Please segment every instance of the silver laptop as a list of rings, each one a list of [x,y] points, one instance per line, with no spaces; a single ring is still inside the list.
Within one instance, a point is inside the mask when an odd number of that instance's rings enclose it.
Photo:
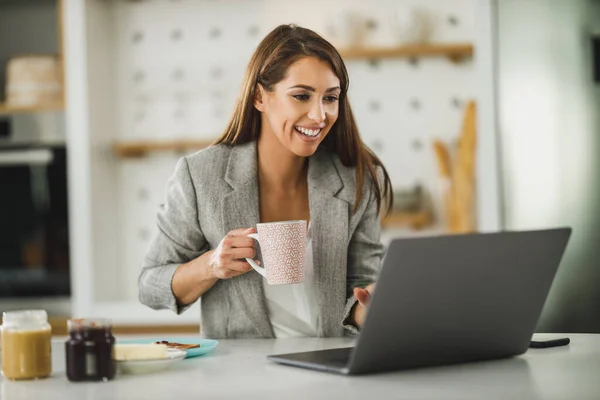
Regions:
[[[355,347],[269,356],[268,359],[281,364],[343,374],[359,374],[511,357],[526,352],[571,233],[570,227],[547,230],[460,235],[421,238],[395,239],[390,243],[367,317]]]

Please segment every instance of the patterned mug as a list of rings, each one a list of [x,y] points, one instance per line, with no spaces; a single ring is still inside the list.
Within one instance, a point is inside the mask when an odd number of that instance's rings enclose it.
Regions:
[[[257,224],[257,233],[247,235],[258,241],[262,255],[262,259],[264,267],[257,265],[252,259],[246,258],[249,264],[259,273],[266,278],[269,285],[286,284],[293,284],[303,282],[304,278],[306,254],[306,240],[307,222],[302,220],[295,221],[286,221],[270,223],[261,223]]]

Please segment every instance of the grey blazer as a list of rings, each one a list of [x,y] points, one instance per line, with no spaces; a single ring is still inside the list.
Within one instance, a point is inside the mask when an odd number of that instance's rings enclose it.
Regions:
[[[231,147],[223,145],[213,146],[179,160],[174,173],[167,185],[166,202],[160,206],[157,219],[158,228],[145,257],[139,277],[139,298],[142,303],[154,309],[170,309],[178,313],[185,311],[178,307],[171,288],[171,281],[177,267],[216,247],[225,235],[232,229],[254,227],[259,221],[259,199],[257,179],[257,159],[256,142]],[[356,212],[352,212],[355,196],[355,170],[342,165],[337,156],[324,150],[318,150],[309,160],[308,172],[310,217],[312,226],[315,279],[322,337],[343,336],[345,331],[356,332],[356,328],[345,322],[356,300],[353,295],[353,287],[363,287],[375,281],[381,265],[383,246],[380,240],[381,227],[370,179],[366,179],[361,202]],[[255,270],[231,279],[219,281],[201,297],[201,332],[204,337],[219,338],[273,338],[274,333],[270,322],[260,275]]]

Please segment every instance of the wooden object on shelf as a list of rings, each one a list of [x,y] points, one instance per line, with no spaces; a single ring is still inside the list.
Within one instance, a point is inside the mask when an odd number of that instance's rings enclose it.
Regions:
[[[119,156],[125,158],[138,158],[147,156],[150,152],[168,151],[183,152],[181,151],[198,150],[203,149],[211,145],[214,141],[210,140],[180,140],[162,141],[140,140],[138,141],[120,141],[113,144],[113,151]]]
[[[64,74],[64,29],[63,24],[64,0],[56,0],[57,54],[26,54],[28,50],[24,50],[24,54],[13,54],[6,66],[6,86],[0,89],[0,98],[4,98],[4,102],[0,102],[0,116],[29,113],[65,111]],[[56,50],[49,50],[53,53]]]
[[[339,52],[344,59],[358,59],[389,58],[408,57],[441,56],[449,58],[452,62],[458,62],[473,55],[474,51],[473,45],[469,43],[461,43],[459,44],[424,44],[406,45],[394,47],[363,47],[340,49]]]
[[[63,102],[57,102],[53,103],[49,103],[27,106],[12,105],[5,103],[0,103],[0,115],[6,115],[28,113],[51,112],[60,111],[64,111],[64,106]]]
[[[382,216],[382,226],[385,228],[395,228],[408,227],[415,230],[420,230],[431,224],[433,220],[433,216],[429,210],[420,210],[422,211],[408,212],[393,212],[387,216]]]
[[[456,223],[456,211],[453,203],[451,190],[452,170],[450,152],[447,145],[438,140],[434,141],[434,148],[438,163],[439,174],[441,181],[444,212],[446,216],[446,223],[448,227],[453,227]]]
[[[468,233],[476,230],[475,203],[475,163],[476,141],[476,105],[474,101],[470,101],[467,105],[464,116],[462,130],[459,140],[456,156],[452,162],[447,145],[437,140],[434,143],[440,177],[444,186],[443,191],[447,229],[453,233]]]
[[[472,100],[466,107],[463,123],[462,133],[459,139],[457,155],[453,169],[453,181],[456,188],[454,192],[455,201],[458,206],[458,213],[457,230],[460,232],[472,232],[476,229],[475,216],[475,161],[476,135],[475,104]]]
[[[12,57],[8,62],[6,68],[6,104],[12,106],[20,107],[25,106],[34,106],[46,104],[59,103],[63,102],[62,62],[61,57],[54,54],[35,54],[31,55],[21,55]]]

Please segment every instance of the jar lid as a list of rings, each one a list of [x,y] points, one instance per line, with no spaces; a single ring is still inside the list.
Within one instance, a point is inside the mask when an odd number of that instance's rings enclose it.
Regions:
[[[22,310],[24,311],[19,311],[3,312],[3,325],[9,326],[14,325],[24,326],[39,325],[47,323],[47,312],[44,310]]]
[[[75,319],[71,319],[67,321],[68,332],[75,330],[100,328],[111,328],[112,324],[111,320],[106,318],[77,318]]]

